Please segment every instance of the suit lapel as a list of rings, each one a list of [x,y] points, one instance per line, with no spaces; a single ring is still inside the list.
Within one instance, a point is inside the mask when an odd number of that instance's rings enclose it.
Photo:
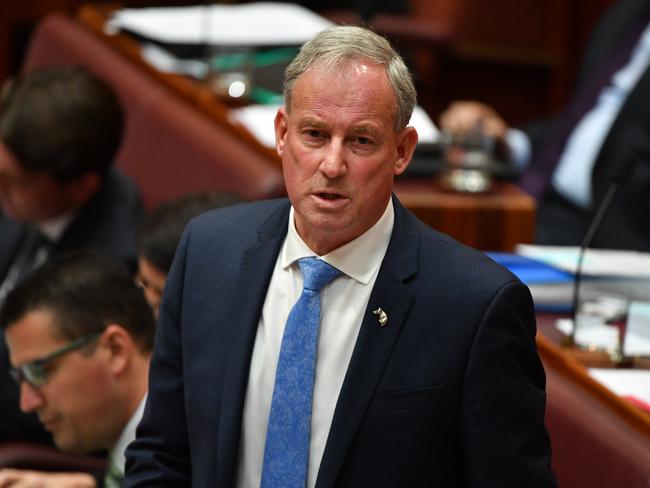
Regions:
[[[20,244],[24,238],[26,230],[26,226],[9,220],[0,214],[0,285],[4,280],[7,273],[17,254]]]
[[[259,233],[259,244],[243,251],[242,265],[237,286],[237,296],[241,299],[231,307],[231,321],[239,326],[233,328],[233,336],[227,360],[220,415],[217,456],[218,486],[228,487],[233,485],[238,456],[243,409],[248,380],[251,357],[256,333],[267,290],[280,249],[286,235],[289,209],[288,204],[274,212]]]
[[[390,243],[372,292],[346,376],[339,396],[315,487],[322,488],[333,486],[348,450],[364,417],[379,380],[388,361],[413,298],[411,290],[404,284],[404,280],[416,273],[419,253],[419,235],[414,218],[408,214],[394,197],[395,215],[395,223]],[[377,316],[372,311],[381,308],[387,315],[388,321],[384,327],[380,326]]]

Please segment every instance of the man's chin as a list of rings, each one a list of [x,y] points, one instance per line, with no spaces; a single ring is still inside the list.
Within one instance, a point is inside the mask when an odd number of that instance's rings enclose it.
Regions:
[[[63,433],[59,433],[53,432],[52,434],[54,443],[57,448],[62,451],[67,453],[80,455],[85,454],[89,451],[78,444],[80,443],[75,441],[68,436]]]

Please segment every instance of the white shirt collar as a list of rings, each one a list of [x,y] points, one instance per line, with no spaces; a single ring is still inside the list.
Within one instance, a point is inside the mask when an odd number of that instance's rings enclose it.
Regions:
[[[36,224],[37,229],[48,239],[53,242],[57,242],[70,224],[76,215],[78,211],[72,211],[65,214]]]
[[[389,243],[394,223],[394,212],[392,200],[390,198],[386,209],[381,218],[369,229],[364,233],[348,243],[320,257],[325,261],[360,283],[367,284],[380,265]],[[291,206],[289,217],[289,223],[287,235],[281,254],[281,267],[286,269],[299,258],[317,256],[315,252],[309,248],[299,235],[295,227],[294,210]]]
[[[123,430],[119,438],[109,455],[109,462],[123,474],[125,471],[125,451],[128,446],[136,437],[136,429],[143,415],[147,396],[146,393]]]

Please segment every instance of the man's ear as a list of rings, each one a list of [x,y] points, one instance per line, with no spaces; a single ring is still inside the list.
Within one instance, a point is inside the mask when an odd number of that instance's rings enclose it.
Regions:
[[[414,127],[408,126],[397,135],[397,157],[394,168],[394,173],[396,176],[402,174],[406,169],[410,163],[418,141],[418,135],[416,130]]]
[[[285,137],[287,133],[288,129],[288,115],[284,106],[277,111],[274,122],[276,151],[279,156],[282,157],[284,149]]]
[[[100,340],[100,344],[103,348],[104,352],[110,372],[115,376],[121,375],[127,370],[133,356],[136,352],[137,348],[131,336],[124,327],[117,324],[110,324],[103,332]]]

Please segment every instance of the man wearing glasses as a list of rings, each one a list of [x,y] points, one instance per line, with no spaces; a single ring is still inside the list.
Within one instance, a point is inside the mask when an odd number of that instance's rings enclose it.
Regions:
[[[20,409],[27,413],[36,413],[43,426],[52,434],[55,444],[62,450],[75,453],[87,453],[103,450],[110,451],[109,466],[104,482],[107,487],[120,486],[124,468],[124,448],[135,437],[135,428],[141,416],[147,389],[147,377],[155,324],[151,311],[142,292],[133,282],[129,270],[113,258],[95,252],[80,252],[56,257],[27,278],[11,292],[0,314],[0,325],[4,331],[10,354],[12,376],[20,384]],[[66,474],[38,473],[4,469],[0,474],[0,486],[11,486],[12,482],[38,477],[39,486],[97,486],[94,478],[85,474]]]

